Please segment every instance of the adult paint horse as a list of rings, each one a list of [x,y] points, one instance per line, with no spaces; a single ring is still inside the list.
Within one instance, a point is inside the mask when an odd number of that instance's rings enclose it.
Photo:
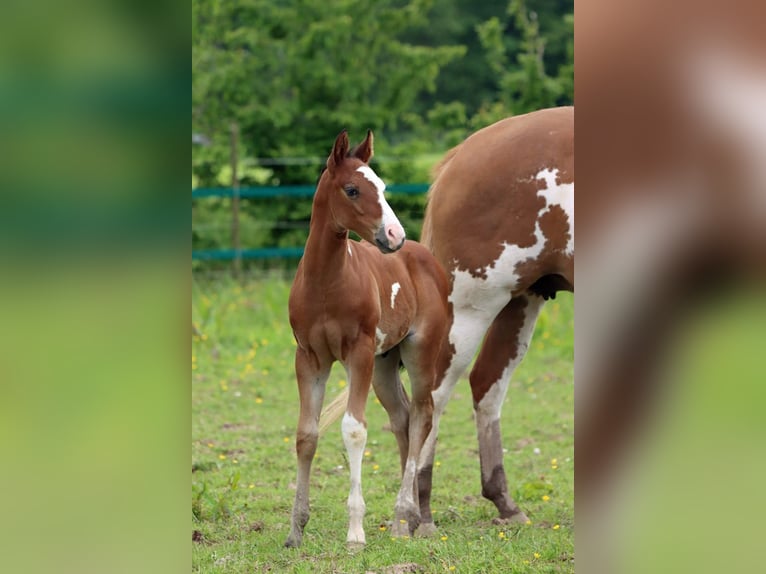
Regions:
[[[349,396],[342,424],[342,435],[348,453],[351,487],[348,499],[349,523],[347,542],[366,543],[362,522],[365,510],[361,486],[361,465],[367,434],[364,412],[370,384],[387,412],[399,447],[403,478],[394,509],[393,535],[411,535],[419,524],[417,462],[424,439],[430,431],[433,411],[432,393],[439,343],[445,340],[447,315],[446,300],[447,280],[444,271],[425,247],[405,240],[405,232],[384,197],[385,184],[367,164],[373,154],[373,133],[351,151],[345,130],[337,138],[315,192],[309,236],[289,297],[290,321],[297,344],[295,363],[300,401],[296,446],[298,463],[297,486],[287,547],[299,547],[309,515],[309,475],[318,440],[318,422],[331,365],[337,360],[343,364],[349,377]],[[404,391],[398,372],[400,359],[409,372],[412,388],[411,402]],[[349,229],[368,242],[349,241]]]
[[[419,483],[422,522],[418,533],[429,534],[435,531],[430,506],[433,461],[439,419],[459,377],[464,373],[484,337],[484,343],[470,375],[479,446],[482,492],[497,508],[501,519],[524,522],[528,519],[509,495],[503,461],[499,420],[510,377],[526,353],[542,303],[560,290],[574,291],[574,220],[573,107],[543,110],[502,120],[473,134],[446,155],[436,171],[425,216],[422,240],[446,269],[449,282],[449,345],[445,344],[437,366],[433,426],[421,453]]]

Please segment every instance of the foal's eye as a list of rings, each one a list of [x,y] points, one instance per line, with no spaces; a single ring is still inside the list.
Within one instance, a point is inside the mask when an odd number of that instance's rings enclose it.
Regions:
[[[359,191],[356,187],[352,186],[346,186],[344,189],[346,194],[348,197],[353,199],[358,197],[359,195]]]

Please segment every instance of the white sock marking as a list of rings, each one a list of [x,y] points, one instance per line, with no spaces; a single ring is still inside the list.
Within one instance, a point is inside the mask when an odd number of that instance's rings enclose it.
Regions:
[[[349,525],[347,540],[349,542],[365,543],[365,534],[363,528],[363,520],[366,508],[362,493],[361,482],[361,471],[362,461],[367,435],[367,430],[363,424],[355,419],[350,413],[345,412],[341,425],[343,438],[348,454],[350,470],[350,491],[348,499]]]

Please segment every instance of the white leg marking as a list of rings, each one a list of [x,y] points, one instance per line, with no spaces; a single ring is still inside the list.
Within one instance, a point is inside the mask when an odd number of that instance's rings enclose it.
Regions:
[[[367,435],[367,431],[364,425],[353,417],[350,413],[346,412],[342,421],[342,434],[349,458],[351,487],[348,499],[349,525],[347,542],[365,543],[365,534],[363,528],[363,522],[366,506],[362,495],[361,480],[361,471],[362,461]]]
[[[397,508],[403,505],[414,507],[414,496],[413,487],[417,469],[417,464],[414,458],[408,458],[405,465],[402,482],[402,488],[399,492],[396,503]]]
[[[391,291],[391,295],[390,304],[392,309],[394,308],[395,300],[401,286],[400,283],[396,282],[392,284]]]

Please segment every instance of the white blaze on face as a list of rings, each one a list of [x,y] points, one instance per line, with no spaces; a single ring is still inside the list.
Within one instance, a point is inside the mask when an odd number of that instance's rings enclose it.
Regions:
[[[390,304],[392,309],[394,308],[395,300],[400,288],[400,283],[396,282],[392,285],[391,290],[391,295]]]
[[[394,227],[397,240],[404,240],[404,230],[389,204],[387,202],[384,195],[385,187],[385,183],[368,165],[364,165],[357,168],[357,172],[361,173],[364,177],[374,185],[378,193],[378,201],[381,207],[382,215],[382,227],[390,227]]]
[[[538,196],[542,196],[546,202],[545,207],[541,209],[538,215],[538,219],[553,206],[559,206],[563,210],[567,217],[569,226],[569,238],[567,243],[566,252],[570,256],[574,251],[574,183],[560,184],[556,184],[556,177],[558,173],[558,169],[553,169],[545,168],[536,175],[535,179],[540,179],[546,181],[546,187],[538,191]]]

